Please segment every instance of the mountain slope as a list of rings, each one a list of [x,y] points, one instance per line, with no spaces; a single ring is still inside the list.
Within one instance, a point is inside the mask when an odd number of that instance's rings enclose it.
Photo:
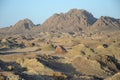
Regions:
[[[63,13],[57,14],[55,14],[45,21],[42,25],[42,30],[45,31],[62,31],[66,32],[77,31],[81,31],[81,30],[86,28],[87,27],[91,26],[96,20],[97,19],[93,17],[93,15],[85,10],[71,9],[71,10],[64,14]]]
[[[100,31],[104,32],[102,31],[107,32],[111,32],[120,30],[120,20],[118,19],[113,18],[111,17],[105,16],[101,16],[92,26],[91,28],[93,28],[90,30],[95,31],[102,32]]]
[[[27,19],[23,19],[25,20],[21,20],[17,22],[14,26],[9,29],[9,32],[15,32],[20,33],[26,30],[28,30],[32,29],[34,25],[31,20]]]

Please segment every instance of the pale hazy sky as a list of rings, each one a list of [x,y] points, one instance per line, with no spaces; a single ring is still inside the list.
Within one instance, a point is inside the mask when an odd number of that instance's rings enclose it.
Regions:
[[[28,18],[32,20],[34,24],[40,24],[42,23],[53,14],[56,13],[64,12],[62,13],[64,13],[70,10],[71,9],[75,8],[80,9],[84,9],[92,13],[95,17],[99,18],[101,16],[109,16],[117,18],[120,18],[120,10],[119,6],[120,4],[120,0],[0,0],[0,27],[4,27],[8,26],[13,25],[18,21],[25,18]]]

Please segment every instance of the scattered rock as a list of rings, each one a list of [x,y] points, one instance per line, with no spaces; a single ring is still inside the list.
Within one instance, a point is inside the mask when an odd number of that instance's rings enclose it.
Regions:
[[[104,49],[105,48],[108,48],[108,44],[103,44]]]

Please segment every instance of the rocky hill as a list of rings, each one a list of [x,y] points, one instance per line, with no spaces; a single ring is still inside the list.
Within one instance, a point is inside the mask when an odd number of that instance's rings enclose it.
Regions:
[[[55,14],[54,14],[43,23],[44,24],[38,25],[34,25],[32,21],[28,19],[21,20],[17,22],[14,26],[12,26],[5,28],[0,29],[0,35],[3,36],[1,35],[21,34],[25,35],[26,34],[36,35],[36,33],[43,32],[63,32],[73,34],[75,33],[80,34],[82,35],[82,33],[87,33],[85,34],[84,35],[89,34],[100,33],[104,32],[105,33],[111,32],[118,31],[120,30],[120,19],[116,19],[111,17],[106,16],[102,16],[98,19],[93,16],[92,14],[85,10],[73,9],[71,9],[71,10],[65,13]]]
[[[26,19],[18,21],[14,26],[11,26],[7,28],[3,28],[3,33],[4,32],[12,32],[15,33],[13,32],[18,33],[22,33],[23,31],[32,29],[34,25],[31,20],[30,20],[26,18]],[[4,31],[5,29],[8,31]],[[7,29],[8,29],[9,30],[7,30]]]
[[[21,32],[25,30],[31,30],[29,29],[33,28],[34,25],[31,20],[27,19],[23,19],[25,20],[21,20],[17,22],[14,26],[14,27],[11,28],[10,31],[20,31]]]
[[[92,27],[92,31],[103,32],[103,31],[110,32],[116,31],[120,30],[120,20],[118,19],[117,19],[110,17],[106,16],[102,16],[92,25],[91,29]]]
[[[66,13],[55,14],[45,21],[42,25],[42,30],[45,31],[62,31],[66,32],[77,31],[77,32],[81,31],[81,30],[86,28],[87,27],[91,26],[96,20],[96,18],[94,18],[94,16],[90,13],[85,10],[72,9]]]

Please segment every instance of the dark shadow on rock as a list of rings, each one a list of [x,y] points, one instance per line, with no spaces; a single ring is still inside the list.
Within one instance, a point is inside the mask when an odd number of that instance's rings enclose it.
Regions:
[[[26,80],[42,80],[40,76],[34,75],[30,75],[23,73],[19,73],[16,75],[18,75],[22,78]]]
[[[64,74],[80,74],[80,73],[76,72],[76,69],[71,64],[68,64],[68,63],[61,63],[54,60],[50,60],[51,59],[37,58],[39,62],[39,61],[46,66],[56,71],[58,71],[64,73]],[[83,75],[81,74],[81,75]]]
[[[6,68],[5,69],[5,64],[1,59],[0,62],[0,70],[4,71]]]
[[[0,48],[0,51],[6,51],[11,50],[13,49],[7,48]]]
[[[21,65],[15,62],[4,62],[0,60],[0,67],[2,71],[10,71],[16,73],[20,73],[27,70],[26,68],[21,67]]]
[[[0,52],[0,55],[6,55],[15,54],[24,53],[28,53],[26,52]]]
[[[113,74],[119,71],[120,69],[120,64],[117,59],[113,56],[107,55],[94,55],[96,56],[92,56],[90,58],[91,60],[92,58],[93,57],[93,59],[97,60],[100,64],[102,68],[103,67],[107,67],[112,73]]]

